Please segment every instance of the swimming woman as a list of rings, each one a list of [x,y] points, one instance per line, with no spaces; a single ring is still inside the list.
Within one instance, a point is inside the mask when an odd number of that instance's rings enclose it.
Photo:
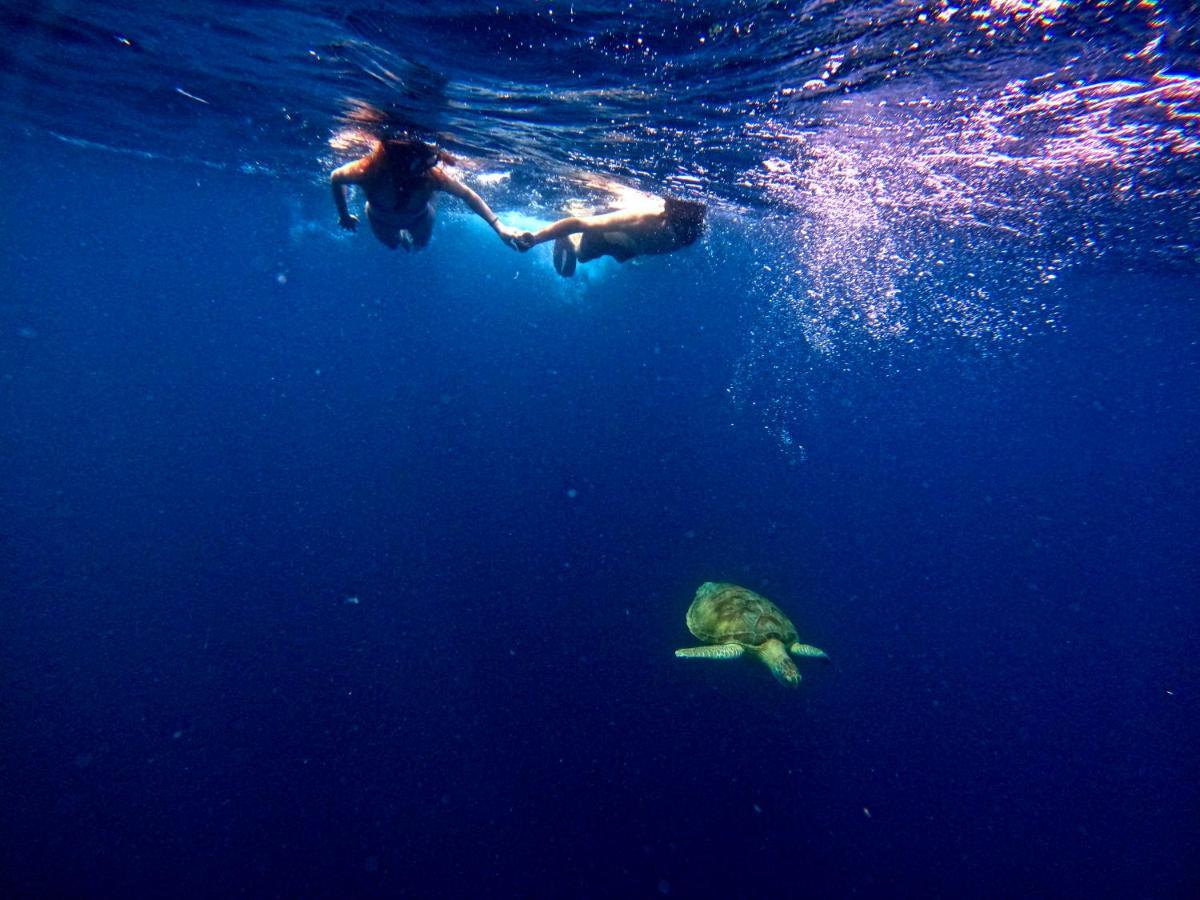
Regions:
[[[553,260],[556,271],[564,277],[573,276],[578,262],[587,262],[603,256],[611,256],[620,263],[641,255],[669,253],[695,242],[703,230],[706,211],[705,203],[666,197],[663,212],[618,211],[600,215],[564,218],[535,233],[526,232],[516,237],[516,247],[523,252],[540,243],[554,240]]]
[[[505,244],[515,248],[517,232],[504,226],[479,195],[447,174],[440,163],[454,161],[449,154],[421,141],[408,139],[385,139],[379,141],[368,155],[340,167],[331,174],[332,189],[341,227],[349,231],[356,231],[358,218],[348,212],[344,185],[357,185],[366,195],[365,212],[373,233],[379,241],[390,248],[419,249],[427,245],[431,237],[435,216],[435,193],[441,191],[460,198],[481,218],[489,224]]]

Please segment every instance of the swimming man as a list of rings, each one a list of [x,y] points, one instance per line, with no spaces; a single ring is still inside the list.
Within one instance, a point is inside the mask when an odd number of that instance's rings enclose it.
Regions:
[[[430,240],[435,218],[435,192],[441,191],[460,198],[479,216],[489,224],[505,244],[515,248],[517,232],[504,226],[479,195],[444,172],[439,164],[453,161],[449,154],[421,141],[387,139],[378,141],[369,155],[337,168],[330,176],[341,227],[349,231],[356,231],[358,218],[348,212],[344,185],[351,184],[359,186],[366,196],[365,212],[373,233],[380,242],[392,249],[403,247],[406,251],[425,247]]]
[[[554,240],[553,260],[556,271],[564,277],[572,277],[578,262],[587,262],[606,255],[623,262],[641,255],[669,253],[694,243],[703,230],[706,211],[704,203],[666,197],[663,212],[618,211],[600,215],[564,218],[535,233],[527,232],[516,237],[516,247],[523,252],[540,243]]]

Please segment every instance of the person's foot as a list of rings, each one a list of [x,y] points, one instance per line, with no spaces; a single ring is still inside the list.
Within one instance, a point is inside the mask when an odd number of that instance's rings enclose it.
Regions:
[[[405,229],[400,230],[398,238],[399,242],[399,246],[407,252],[413,250],[413,239],[409,231]]]
[[[575,271],[577,262],[577,256],[574,242],[568,237],[560,237],[555,242],[553,252],[553,260],[556,271],[563,277],[572,277]]]

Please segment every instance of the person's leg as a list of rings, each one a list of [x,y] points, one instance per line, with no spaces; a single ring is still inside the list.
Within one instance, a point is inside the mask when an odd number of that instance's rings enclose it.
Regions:
[[[618,262],[623,263],[640,255],[640,249],[635,238],[627,231],[612,231],[593,235],[587,235],[581,246],[580,261],[585,262],[603,256],[609,256]],[[592,240],[586,240],[590,236]]]
[[[577,256],[576,243],[577,238],[573,235],[556,239],[553,249],[553,260],[556,271],[563,277],[571,277],[575,273]]]
[[[372,214],[370,204],[366,203],[365,210],[368,222],[375,237],[384,245],[394,250],[401,246],[401,239],[399,230],[393,227],[389,227],[377,216]]]
[[[426,212],[421,219],[410,226],[407,230],[411,236],[411,244],[413,249],[421,249],[428,245],[431,238],[435,217],[432,207],[427,207]]]
[[[587,232],[578,236],[576,245],[576,254],[578,262],[585,263],[610,253],[606,233],[599,233]]]

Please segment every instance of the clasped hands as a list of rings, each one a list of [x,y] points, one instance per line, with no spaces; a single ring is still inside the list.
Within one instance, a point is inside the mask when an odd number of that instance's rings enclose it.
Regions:
[[[508,246],[521,252],[525,252],[535,245],[534,235],[530,232],[520,232],[507,226],[497,220],[494,227],[502,242]]]

